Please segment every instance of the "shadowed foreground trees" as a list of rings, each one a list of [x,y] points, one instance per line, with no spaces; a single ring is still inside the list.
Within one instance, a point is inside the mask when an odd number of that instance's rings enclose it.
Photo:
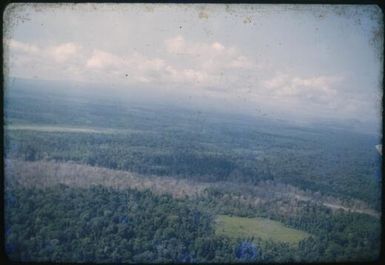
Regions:
[[[263,261],[267,262],[371,260],[378,255],[378,228],[373,222],[376,218],[355,214],[337,214],[330,220],[330,213],[316,211],[314,216],[310,216],[311,220],[299,217],[290,219],[294,226],[311,231],[314,235],[300,242],[298,246],[278,242],[262,241],[256,238],[242,238],[232,239],[214,234],[215,212],[206,207],[194,206],[194,202],[184,199],[174,199],[168,195],[155,195],[149,191],[119,190],[98,186],[87,188],[73,188],[62,184],[44,189],[20,187],[17,183],[6,186],[5,209],[6,252],[13,261],[94,262],[235,262],[245,262]],[[217,203],[214,197],[209,197],[206,205],[213,205]],[[235,212],[236,205],[229,204],[228,211]],[[252,213],[255,209],[244,208]]]

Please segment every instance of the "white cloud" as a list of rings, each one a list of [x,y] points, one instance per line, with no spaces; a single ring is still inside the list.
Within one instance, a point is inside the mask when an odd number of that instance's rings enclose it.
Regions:
[[[175,37],[170,39],[165,40],[165,44],[166,46],[167,52],[172,53],[179,53],[184,52],[186,48],[186,44],[184,38],[181,36],[179,35]]]
[[[48,53],[58,62],[64,62],[68,60],[70,58],[74,56],[78,53],[81,48],[81,46],[74,43],[68,42],[70,43],[66,43],[62,44],[49,48]]]
[[[40,52],[40,50],[36,45],[30,44],[25,43],[17,41],[13,39],[5,39],[4,44],[8,46],[12,51],[17,52],[22,52],[31,54],[35,54],[39,52]]]
[[[217,41],[211,43],[201,42],[188,42],[180,35],[176,36],[176,37],[168,39],[164,41],[166,51],[177,56],[187,61],[193,61],[197,63],[196,68],[203,68],[205,72],[218,73],[227,68],[252,68],[256,66],[252,61],[244,55],[235,47],[228,47]]]
[[[294,76],[287,74],[278,74],[270,79],[266,80],[262,82],[263,86],[265,87],[267,92],[274,96],[279,97],[294,97],[308,99],[313,100],[313,102],[319,102],[332,101],[337,94],[337,87],[338,83],[344,79],[340,76],[320,76],[302,77]]]
[[[224,82],[223,77],[224,74],[233,76],[232,78],[227,76],[226,81],[230,80],[237,81],[237,73],[232,73],[227,70],[239,68],[251,69],[255,66],[246,56],[241,54],[235,47],[226,47],[222,44],[218,42],[209,43],[201,42],[188,42],[180,35],[164,41],[164,48],[166,53],[163,58],[149,57],[138,52],[123,55],[119,55],[97,49],[94,49],[86,61],[85,65],[87,69],[94,71],[99,71],[100,76],[109,73],[114,73],[121,76],[126,75],[125,82],[143,82],[147,83],[151,82],[167,84],[179,84],[188,85],[196,87],[217,86],[222,86]]]
[[[201,41],[188,41],[182,35],[178,35],[172,38],[164,40],[165,49],[171,61],[176,62],[172,67],[167,70],[171,75],[173,81],[182,82],[189,82],[197,86],[205,87],[209,87],[211,91],[223,92],[226,90],[232,89],[237,91],[242,90],[245,83],[244,76],[252,76],[250,83],[255,83],[254,79],[261,66],[257,64],[245,54],[241,53],[239,49],[233,46],[227,46],[218,41],[207,42]]]
[[[212,48],[218,51],[223,51],[225,48],[222,44],[218,42],[214,42],[211,46],[212,46]]]
[[[19,71],[24,75],[29,71],[31,76],[48,76],[62,79],[75,77],[84,80],[88,79],[105,81],[129,83],[155,82],[153,84],[188,85],[194,87],[219,87],[218,91],[225,90],[224,87],[239,87],[241,76],[239,71],[248,71],[251,76],[257,69],[256,64],[234,47],[227,47],[218,41],[210,42],[195,42],[187,41],[181,35],[165,40],[162,48],[164,52],[163,57],[150,57],[137,51],[124,54],[117,54],[97,48],[86,48],[75,42],[60,43],[53,46],[39,46],[21,42],[12,39],[7,42],[10,48],[13,64],[13,71]]]
[[[64,79],[85,79],[80,76],[84,73],[82,66],[85,56],[86,50],[79,45],[71,42],[64,43],[60,43],[56,45],[46,46],[40,46],[11,39],[5,42],[7,50],[9,74],[14,76],[28,78],[55,79],[63,80]]]
[[[112,73],[114,77],[125,77],[124,82],[143,82],[147,83],[150,82],[163,81],[165,73],[167,72],[167,67],[170,68],[163,59],[157,58],[149,58],[137,52],[127,55],[121,56],[97,49],[95,49],[85,63],[85,67],[97,73],[101,76]]]
[[[36,45],[28,43],[22,42],[12,39],[5,39],[4,44],[10,49],[11,53],[17,54],[22,53],[24,57],[32,56],[37,57],[45,58],[52,57],[55,61],[60,62],[65,62],[70,58],[76,55],[80,50],[81,46],[71,42],[60,44],[55,46],[47,47],[40,47]]]
[[[95,49],[92,53],[91,57],[87,60],[86,65],[86,67],[90,68],[101,69],[112,66],[114,67],[118,67],[118,68],[123,66],[123,62],[121,58],[110,53]]]
[[[259,66],[257,66],[250,60],[247,57],[240,55],[230,62],[228,65],[229,68],[253,68],[253,67],[257,68]]]
[[[178,85],[175,87],[189,87],[211,88],[210,93],[223,93],[233,90],[232,94],[246,91],[269,95],[273,98],[284,98],[305,99],[317,103],[332,102],[337,93],[336,86],[343,78],[335,76],[313,76],[307,77],[278,73],[272,78],[261,82],[261,88],[255,80],[255,76],[261,74],[261,67],[248,58],[235,47],[227,47],[219,42],[188,42],[181,35],[165,41],[164,50],[171,55],[160,58],[147,56],[136,51],[125,54],[116,54],[99,49],[88,50],[76,43],[68,42],[52,46],[41,47],[34,45],[13,40],[7,42],[11,50],[11,54],[19,71],[29,71],[38,76],[52,76],[61,79],[74,77],[84,80],[90,79],[95,80],[128,83],[148,83],[170,85]]]

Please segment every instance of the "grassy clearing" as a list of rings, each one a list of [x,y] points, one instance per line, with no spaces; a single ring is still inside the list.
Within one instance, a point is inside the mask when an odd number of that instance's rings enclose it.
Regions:
[[[263,240],[271,240],[277,242],[286,242],[292,244],[296,244],[303,239],[311,235],[303,231],[298,230],[287,227],[279,222],[264,218],[251,218],[231,216],[223,215],[218,215],[216,221],[216,234],[228,236],[234,238],[248,238],[254,236],[255,238],[259,238]]]

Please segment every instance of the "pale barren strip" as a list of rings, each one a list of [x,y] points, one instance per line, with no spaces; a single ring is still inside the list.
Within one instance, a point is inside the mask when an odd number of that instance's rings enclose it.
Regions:
[[[217,182],[213,183],[193,181],[178,178],[153,176],[146,176],[131,172],[68,162],[38,161],[33,162],[7,159],[5,162],[5,170],[6,182],[15,181],[23,186],[30,187],[43,188],[59,184],[63,184],[75,187],[89,187],[95,185],[102,185],[108,187],[119,189],[131,188],[140,190],[144,190],[148,189],[157,194],[169,194],[176,198],[192,197],[205,195],[206,188],[215,188],[225,192],[224,198],[232,197],[230,199],[238,200],[242,203],[258,206],[267,202],[275,201],[275,206],[280,208],[282,212],[295,213],[298,209],[298,203],[302,201],[325,206],[333,210],[339,210],[348,211],[370,215],[379,219],[382,214],[370,208],[367,204],[362,201],[353,199],[345,200],[330,196],[326,196],[316,192],[304,191],[296,187],[290,185],[268,181],[260,182],[255,186],[230,182]]]
[[[64,184],[69,186],[84,187],[89,187],[95,185],[101,185],[118,189],[131,188],[142,190],[149,189],[155,193],[161,194],[168,193],[176,197],[192,196],[200,193],[210,185],[208,184],[192,182],[185,179],[177,179],[168,177],[146,176],[135,174],[127,171],[113,170],[104,168],[85,165],[68,162],[64,163],[60,163],[48,161],[39,161],[31,162],[16,160],[6,160],[5,173],[7,181],[16,181],[23,186],[32,187],[43,188],[59,184]]]

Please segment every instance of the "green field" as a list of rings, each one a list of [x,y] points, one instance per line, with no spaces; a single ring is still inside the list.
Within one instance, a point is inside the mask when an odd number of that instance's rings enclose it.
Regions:
[[[305,232],[287,227],[281,223],[276,221],[271,220],[266,218],[251,218],[241,217],[222,215],[218,215],[216,221],[216,228],[215,230],[216,234],[228,236],[234,238],[239,238],[252,237],[259,238],[263,240],[271,240],[275,242],[286,242],[291,244],[295,244],[311,235]]]

